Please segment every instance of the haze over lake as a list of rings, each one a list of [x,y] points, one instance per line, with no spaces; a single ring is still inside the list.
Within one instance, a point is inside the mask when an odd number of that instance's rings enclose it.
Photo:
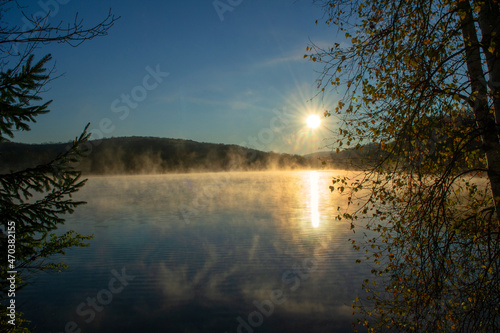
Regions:
[[[33,321],[33,326],[40,332],[197,332],[350,332],[353,320],[351,302],[360,292],[366,268],[354,263],[358,253],[353,250],[348,239],[354,236],[347,223],[336,221],[337,207],[344,199],[328,188],[331,178],[343,171],[289,171],[285,172],[259,172],[180,174],[175,175],[91,177],[86,185],[75,197],[89,203],[77,209],[57,232],[73,230],[83,234],[96,234],[89,248],[70,249],[62,259],[70,268],[62,274],[41,274],[18,295],[25,317]]]

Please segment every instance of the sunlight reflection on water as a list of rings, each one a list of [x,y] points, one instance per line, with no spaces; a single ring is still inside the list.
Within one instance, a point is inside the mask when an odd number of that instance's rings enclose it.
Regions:
[[[245,319],[256,310],[255,303],[267,301],[273,290],[281,290],[287,301],[275,305],[272,316],[266,317],[258,328],[259,332],[295,331],[334,332],[350,331],[352,319],[350,306],[363,278],[361,265],[355,265],[356,254],[347,240],[353,236],[347,225],[334,220],[341,197],[328,189],[335,171],[296,171],[292,172],[253,172],[141,176],[91,177],[87,185],[77,194],[77,199],[89,201],[66,220],[60,231],[73,229],[83,234],[95,233],[90,247],[70,250],[64,260],[71,268],[60,275],[41,276],[19,296],[27,302],[23,310],[41,331],[63,331],[67,321],[75,321],[84,332],[136,332],[140,331],[157,332],[189,330],[195,332],[218,331],[237,332],[239,318]],[[96,319],[89,323],[74,310],[108,284],[111,268],[120,271],[123,267],[136,278],[96,315]],[[308,260],[314,263],[314,270],[309,271],[301,266]],[[185,207],[184,217],[179,207]]]
[[[318,188],[318,175],[316,171],[310,171],[310,179],[311,187],[310,191],[311,201],[311,218],[312,226],[315,228],[319,227],[320,219],[319,212],[318,195],[319,197]]]

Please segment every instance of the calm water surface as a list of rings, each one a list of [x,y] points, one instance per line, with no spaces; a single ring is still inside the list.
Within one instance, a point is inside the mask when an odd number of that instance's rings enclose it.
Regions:
[[[366,276],[366,268],[354,262],[358,255],[347,240],[354,236],[346,224],[334,220],[341,197],[329,191],[330,179],[337,171],[298,171],[294,172],[265,172],[194,174],[147,176],[92,177],[75,198],[89,202],[69,217],[60,232],[73,229],[83,234],[95,234],[90,247],[69,250],[62,260],[69,265],[69,270],[59,274],[40,274],[18,296],[20,307],[38,332],[350,332],[353,319],[351,303],[360,291],[361,280]]]

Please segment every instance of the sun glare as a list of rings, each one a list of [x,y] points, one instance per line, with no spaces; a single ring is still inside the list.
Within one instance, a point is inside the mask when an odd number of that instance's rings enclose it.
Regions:
[[[313,129],[318,127],[321,123],[320,117],[316,115],[311,115],[306,119],[308,127]]]

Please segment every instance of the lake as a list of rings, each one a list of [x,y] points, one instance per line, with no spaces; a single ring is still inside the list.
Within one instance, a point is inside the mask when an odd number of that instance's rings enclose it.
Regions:
[[[339,194],[330,192],[331,178],[342,171],[300,171],[270,172],[250,172],[98,177],[90,177],[86,185],[74,198],[89,202],[67,218],[66,224],[57,231],[75,230],[82,234],[96,234],[89,248],[70,249],[61,260],[70,266],[65,272],[57,274],[42,273],[35,276],[32,283],[18,293],[16,303],[38,332],[351,332],[352,300],[361,292],[361,281],[369,275],[366,266],[354,263],[358,254],[347,239],[355,237],[346,222],[335,221],[337,206],[345,201]]]

